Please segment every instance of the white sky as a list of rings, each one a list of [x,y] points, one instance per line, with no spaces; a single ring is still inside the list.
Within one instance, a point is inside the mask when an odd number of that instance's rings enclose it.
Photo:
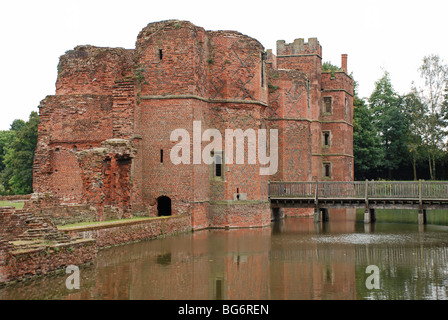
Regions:
[[[266,48],[276,52],[276,40],[284,40],[288,43],[297,38],[317,37],[323,48],[323,61],[329,61],[339,66],[341,53],[348,53],[348,68],[359,84],[359,96],[368,97],[374,88],[374,82],[382,76],[384,69],[389,71],[395,90],[402,94],[408,92],[412,81],[419,81],[418,69],[424,55],[437,54],[448,64],[447,18],[448,0],[407,1],[397,0],[341,0],[299,1],[229,0],[225,1],[163,0],[152,1],[122,0],[98,1],[94,0],[60,1],[43,0],[35,1],[4,1],[0,5],[0,109],[0,130],[7,130],[14,119],[28,119],[30,112],[38,109],[39,102],[47,96],[54,94],[59,56],[78,45],[89,44],[99,46],[133,48],[139,31],[149,23],[169,19],[187,20],[208,30],[235,30],[259,40]]]

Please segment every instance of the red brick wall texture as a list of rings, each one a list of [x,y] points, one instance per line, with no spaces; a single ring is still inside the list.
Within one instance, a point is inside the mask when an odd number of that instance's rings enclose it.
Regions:
[[[297,39],[288,45],[282,40],[277,42],[277,55],[267,50],[255,39],[234,31],[207,31],[186,21],[170,20],[148,24],[138,35],[135,49],[79,46],[65,53],[60,59],[55,95],[46,97],[40,104],[39,138],[34,163],[34,192],[41,195],[48,194],[58,199],[59,205],[90,205],[98,221],[139,215],[154,216],[162,214],[189,215],[193,229],[212,227],[244,227],[267,225],[271,219],[267,193],[268,181],[353,180],[353,80],[347,73],[347,55],[342,56],[343,70],[331,74],[322,71],[322,49],[317,39]],[[194,121],[201,123],[200,135],[208,129],[218,129],[224,139],[226,129],[240,130],[278,129],[278,171],[272,175],[260,175],[260,162],[249,163],[247,155],[249,145],[245,144],[245,163],[236,165],[236,154],[232,163],[223,162],[221,178],[215,176],[215,166],[202,162],[194,164]],[[170,159],[170,152],[181,140],[171,141],[171,133],[177,129],[185,129],[191,139],[181,143],[190,151],[190,164],[174,164]],[[330,144],[324,145],[322,132],[329,132]],[[324,163],[332,165],[329,176],[325,176]],[[161,197],[167,197],[172,202],[163,208]],[[289,210],[287,214],[304,214],[303,210]],[[210,142],[204,142],[198,147],[201,152]],[[328,110],[326,103],[329,99],[331,104]]]

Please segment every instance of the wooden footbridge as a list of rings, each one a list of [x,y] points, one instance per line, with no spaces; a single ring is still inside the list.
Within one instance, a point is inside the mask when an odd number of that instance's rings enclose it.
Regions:
[[[351,181],[347,182],[325,181],[303,182],[269,182],[269,197],[272,209],[285,208],[315,208],[315,222],[328,219],[328,208],[365,208],[364,222],[369,223],[375,221],[375,209],[419,209],[419,224],[426,224],[426,210],[433,209],[448,209],[448,182],[428,182],[423,180],[402,182],[380,181],[369,181]]]

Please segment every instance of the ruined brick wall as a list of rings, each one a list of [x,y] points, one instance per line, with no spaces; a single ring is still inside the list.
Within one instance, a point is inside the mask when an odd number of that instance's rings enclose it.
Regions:
[[[157,216],[160,197],[169,197],[173,215],[190,214],[193,228],[198,229],[216,225],[223,226],[223,214],[236,215],[243,225],[251,224],[244,217],[263,223],[270,209],[259,203],[267,200],[268,180],[308,181],[323,178],[323,164],[331,161],[332,173],[327,179],[348,180],[353,176],[352,155],[353,80],[347,75],[347,55],[342,56],[343,70],[332,77],[322,71],[322,49],[317,39],[298,39],[289,44],[282,40],[277,42],[277,55],[265,50],[257,40],[235,31],[207,31],[187,21],[169,20],[149,24],[138,34],[135,50],[79,46],[62,56],[59,63],[56,95],[47,97],[40,105],[41,120],[34,169],[36,193],[53,193],[61,205],[89,205],[90,209],[77,211],[96,215],[96,221],[140,215]],[[248,154],[252,147],[246,139],[244,164],[236,164],[235,153],[231,163],[224,163],[222,177],[214,177],[214,166],[194,158],[194,136],[203,134],[207,129],[218,129],[223,139],[221,153],[225,157],[225,129],[251,130],[266,129],[279,129],[279,168],[274,176],[260,175],[260,162],[249,163]],[[177,129],[187,130],[190,139],[182,144],[189,153],[189,163],[173,164],[170,158],[171,152],[181,139],[171,141],[171,133]],[[103,142],[120,139],[130,146],[125,153],[105,151]],[[324,97],[332,97],[333,109],[329,115],[322,112]],[[322,131],[331,131],[332,144],[322,147]],[[259,217],[253,216],[253,208],[239,201],[249,201],[260,209]],[[67,211],[59,211],[61,220],[68,221]],[[200,133],[194,131],[194,121],[201,123]],[[225,201],[231,206],[224,210],[218,201]],[[199,154],[208,143],[202,141]]]
[[[97,251],[97,247],[94,240],[72,240],[64,233],[58,230],[50,217],[39,212],[33,212],[29,209],[23,210],[18,210],[7,207],[0,207],[0,284],[8,282],[12,280],[20,280],[24,278],[36,275],[45,274],[71,264],[79,265],[91,262],[95,259]]]
[[[26,201],[30,199],[32,195],[30,194],[26,194],[28,195],[10,195],[0,196],[0,201],[18,201],[16,202]]]
[[[80,166],[81,172],[80,176],[82,180],[84,193],[83,201],[94,206],[97,210],[98,220],[107,220],[119,218],[129,217],[128,213],[131,205],[131,164],[136,151],[132,145],[128,140],[120,139],[110,139],[102,142],[100,147],[81,151],[76,153],[77,161]],[[109,208],[108,214],[105,214],[105,208]]]
[[[123,208],[126,207],[125,212],[130,206],[130,195],[131,165],[122,165],[128,160],[119,161],[120,177],[123,181],[116,191],[117,182],[101,181],[97,176],[86,177],[85,170],[94,175],[98,173],[85,168],[101,166],[109,155],[103,154],[103,158],[88,158],[89,162],[84,161],[86,157],[80,157],[80,153],[87,150],[96,150],[101,147],[103,142],[117,137],[131,139],[134,125],[135,85],[133,51],[120,48],[101,48],[90,46],[78,46],[61,57],[58,67],[58,77],[55,96],[49,96],[40,103],[39,138],[34,163],[34,193],[50,193],[59,199],[58,205],[73,204],[92,204],[97,214],[96,220],[101,220],[104,205],[113,205],[106,195],[112,193],[118,194],[118,214],[122,214]],[[92,190],[99,184],[110,188],[102,193],[95,194],[100,200],[92,198]],[[59,208],[57,216],[64,217],[60,221],[77,221],[76,217],[66,219],[64,212],[71,211],[76,214],[76,210],[66,210]]]
[[[64,241],[69,240],[63,233],[59,232],[56,227],[51,218],[38,212],[36,213],[29,210],[20,210],[8,207],[0,207],[0,238],[9,241],[15,241],[19,240],[28,241],[32,241],[36,239]]]
[[[95,239],[99,248],[103,248],[113,246],[145,240],[152,239],[163,236],[167,236],[191,231],[190,215],[183,215],[181,216],[165,217],[161,218],[132,221],[128,221],[121,223],[114,223],[114,225],[91,226],[63,229],[66,234],[72,238]]]
[[[56,84],[56,95],[88,94],[107,95],[111,94],[116,81],[132,74],[134,51],[121,48],[104,48],[85,45],[87,46],[78,46],[73,49],[66,52],[60,59],[58,66],[58,78]]]
[[[80,167],[76,158],[76,152],[83,150],[98,147],[101,142],[112,137],[112,121],[111,116],[112,100],[109,96],[87,95],[65,95],[61,96],[49,96],[40,103],[40,118],[38,142],[34,162],[34,178],[33,182],[34,192],[39,193],[51,192],[66,203],[82,203],[83,191]]]
[[[94,240],[83,240],[76,242],[45,246],[29,250],[22,250],[10,251],[2,266],[0,263],[0,284],[15,280],[22,280],[26,278],[49,273],[70,265],[82,266],[81,265],[94,262],[96,258],[98,249]]]
[[[15,239],[20,235],[24,233],[27,229],[25,222],[25,218],[23,215],[19,215],[15,214],[16,210],[12,207],[0,207],[0,238],[4,241],[9,241]]]

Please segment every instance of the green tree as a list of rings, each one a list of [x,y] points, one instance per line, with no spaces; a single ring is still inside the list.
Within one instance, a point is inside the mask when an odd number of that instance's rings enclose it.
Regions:
[[[426,135],[426,107],[422,102],[416,89],[412,88],[411,92],[403,97],[403,106],[408,125],[407,144],[411,162],[412,163],[414,180],[418,180],[417,169],[417,163],[424,159],[426,156],[426,148],[424,142],[424,138]]]
[[[384,156],[383,157],[380,165],[387,174],[387,179],[392,179],[392,172],[400,167],[408,156],[407,143],[407,135],[408,128],[406,119],[402,107],[402,97],[395,92],[392,85],[389,74],[386,70],[383,76],[375,84],[375,88],[369,99],[370,108],[373,112],[373,120],[380,137]]]
[[[381,146],[381,141],[376,128],[373,123],[373,112],[369,107],[365,100],[358,98],[355,90],[353,123],[354,125],[353,144],[355,163],[355,180],[362,180],[372,178],[376,178],[376,170],[382,162],[384,155]]]
[[[322,71],[325,72],[331,72],[331,76],[333,77],[335,76],[335,72],[343,70],[341,68],[335,65],[334,65],[330,62],[324,62],[322,65]]]
[[[25,121],[20,119],[15,119],[17,120],[14,120],[10,127],[10,131],[18,132],[19,131],[24,127],[26,126],[26,122]]]
[[[7,131],[0,131],[0,174],[2,173],[5,168],[5,163],[4,165],[5,157],[6,153],[11,143],[14,139],[15,138],[15,134],[13,131],[9,130]]]
[[[37,112],[32,112],[29,117],[29,121],[22,126],[21,125],[15,126],[20,123],[15,121],[11,127],[14,134],[14,138],[11,142],[6,151],[3,162],[5,167],[1,175],[1,181],[6,192],[10,194],[26,194],[32,192],[33,168],[34,153],[37,145],[37,133],[39,118]]]
[[[424,86],[418,90],[413,89],[418,95],[424,107],[424,120],[422,124],[422,132],[421,137],[426,147],[431,180],[436,180],[436,162],[443,154],[443,149],[445,144],[445,140],[448,135],[447,128],[448,123],[446,111],[446,93],[448,78],[448,65],[445,65],[438,55],[430,55],[423,58],[423,62],[419,69],[421,78],[424,80]]]

